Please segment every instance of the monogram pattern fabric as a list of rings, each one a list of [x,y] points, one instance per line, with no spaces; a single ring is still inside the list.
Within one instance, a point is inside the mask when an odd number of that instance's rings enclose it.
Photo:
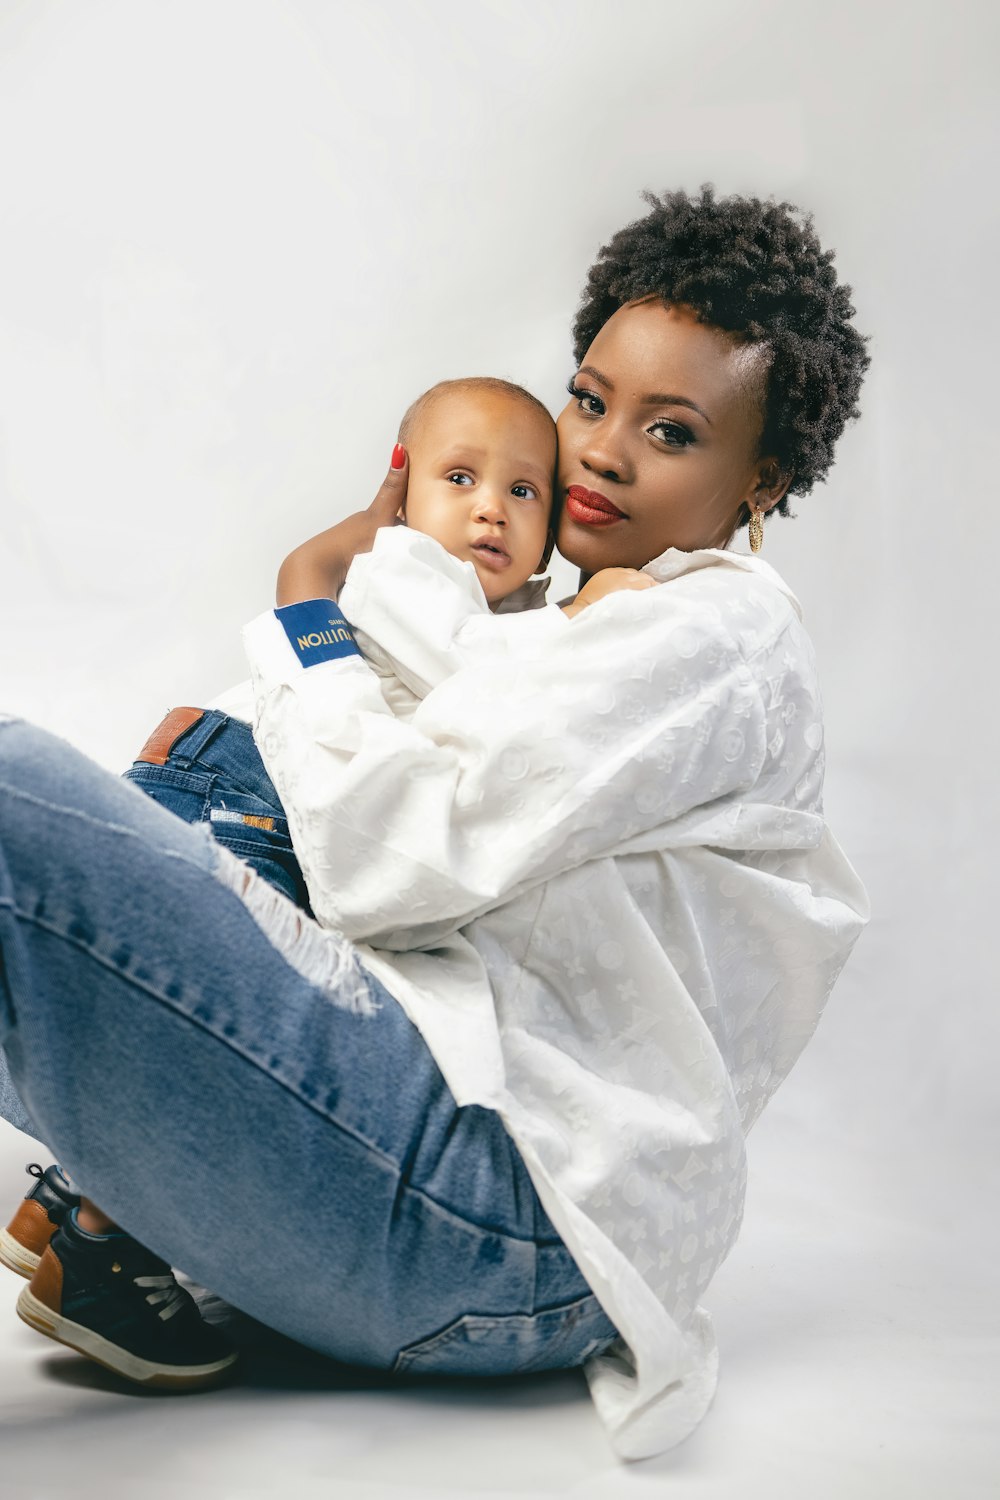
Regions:
[[[317,919],[359,943],[363,960],[417,1023],[458,1101],[498,1109],[524,1157],[543,1203],[623,1338],[586,1367],[593,1396],[620,1453],[637,1458],[671,1447],[699,1423],[715,1389],[717,1358],[709,1319],[698,1303],[739,1232],[746,1173],[744,1136],[814,1030],[830,990],[868,914],[864,890],[822,818],[823,729],[814,658],[795,599],[767,563],[725,552],[667,553],[646,568],[661,587],[609,595],[571,620],[554,606],[501,616],[490,614],[472,568],[407,528],[386,528],[372,553],[355,561],[340,602],[365,652],[374,646],[418,702],[405,719],[390,712],[376,672],[359,657],[302,668],[271,611],[246,627],[258,745],[285,807]]]

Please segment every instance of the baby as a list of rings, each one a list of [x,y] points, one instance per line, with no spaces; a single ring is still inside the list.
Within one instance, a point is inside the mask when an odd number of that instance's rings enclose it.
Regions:
[[[398,438],[410,457],[407,496],[400,520],[437,540],[452,556],[471,564],[491,610],[541,604],[545,586],[525,587],[546,564],[553,545],[552,514],[557,430],[547,410],[523,388],[492,377],[443,382],[421,395],[405,414]],[[83,1200],[56,1165],[43,1171],[33,1164],[27,1170],[38,1179],[0,1239],[0,1260],[31,1280],[29,1291],[48,1306],[52,1280],[62,1281],[58,1309],[46,1323],[51,1336],[139,1383],[194,1389],[220,1380],[238,1357],[218,1330],[203,1321],[192,1298],[176,1284],[168,1265],[122,1232],[92,1203]],[[189,822],[208,821],[216,837],[306,910],[309,904],[279,799],[265,771],[251,734],[252,704],[246,684],[218,700],[215,709],[174,709],[154,732],[126,776],[169,809]]]
[[[531,578],[546,566],[554,541],[552,520],[556,441],[555,424],[545,407],[521,387],[488,376],[442,382],[417,398],[401,420],[397,454],[404,446],[409,460],[407,495],[400,521],[438,541],[453,556],[472,566],[491,611],[503,612],[542,606],[547,580]],[[266,773],[250,732],[254,711],[251,685],[247,680],[214,699],[207,708],[174,709],[154,731],[126,775],[154,799],[189,822],[208,821],[216,838],[307,911],[309,901],[278,796]],[[400,716],[412,713],[418,700],[392,673],[371,643],[363,641],[389,707]]]
[[[409,526],[436,539],[454,557],[472,563],[490,608],[511,607],[528,579],[545,568],[555,540],[551,524],[556,447],[555,423],[544,406],[520,387],[490,377],[442,382],[418,398],[404,416],[398,440],[409,452],[409,477],[403,518]]]

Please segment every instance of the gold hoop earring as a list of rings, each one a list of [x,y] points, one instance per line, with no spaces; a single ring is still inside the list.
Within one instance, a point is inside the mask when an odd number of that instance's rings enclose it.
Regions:
[[[749,523],[749,540],[751,551],[756,554],[762,549],[764,533],[763,511],[753,508]]]

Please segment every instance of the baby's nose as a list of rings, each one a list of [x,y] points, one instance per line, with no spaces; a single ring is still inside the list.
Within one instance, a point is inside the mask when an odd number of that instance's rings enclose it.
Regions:
[[[503,498],[483,489],[477,493],[475,510],[477,518],[487,521],[493,524],[504,525],[507,521],[506,508]]]

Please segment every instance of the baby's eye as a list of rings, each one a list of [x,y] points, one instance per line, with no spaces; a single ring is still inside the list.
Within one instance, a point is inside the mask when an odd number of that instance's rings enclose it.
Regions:
[[[512,487],[511,492],[516,498],[523,499],[538,499],[537,493],[534,488],[526,484],[517,484]]]
[[[447,476],[448,482],[457,485],[464,486],[471,485],[474,481],[470,475],[462,471],[458,471]]]

